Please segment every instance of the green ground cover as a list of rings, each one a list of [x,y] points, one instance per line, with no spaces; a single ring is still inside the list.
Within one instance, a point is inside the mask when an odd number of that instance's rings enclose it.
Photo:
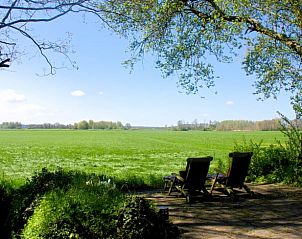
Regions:
[[[257,143],[263,140],[263,145],[268,145],[275,142],[275,139],[286,140],[280,132],[214,132],[192,131],[185,132],[161,130],[95,131],[51,130],[9,130],[0,132],[0,171],[5,180],[11,180],[16,184],[22,184],[28,178],[45,167],[51,170],[61,167],[68,170],[75,170],[90,173],[104,174],[124,179],[134,177],[139,177],[149,184],[172,172],[176,172],[185,165],[185,159],[189,157],[210,155],[214,157],[210,172],[216,169],[221,162],[227,165],[228,153],[233,150],[235,143],[252,140]]]

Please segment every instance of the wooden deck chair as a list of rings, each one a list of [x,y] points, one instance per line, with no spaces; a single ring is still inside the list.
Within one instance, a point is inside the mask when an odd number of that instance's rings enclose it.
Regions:
[[[228,171],[227,175],[220,174],[216,174],[216,175],[213,179],[212,188],[211,186],[210,194],[212,194],[212,192],[218,184],[223,190],[226,194],[234,198],[234,188],[240,188],[238,189],[244,188],[247,193],[251,196],[255,195],[254,194],[244,183],[246,178],[253,153],[251,152],[233,152],[228,155],[232,158],[232,160],[231,165]]]
[[[209,194],[205,187],[205,181],[206,181],[210,163],[213,157],[207,156],[208,157],[194,158],[188,158],[187,161],[186,171],[180,171],[180,175],[175,175],[170,186],[168,194],[170,195],[174,188],[181,193],[181,195],[185,196],[187,202],[191,202],[192,197],[202,194],[209,195]]]

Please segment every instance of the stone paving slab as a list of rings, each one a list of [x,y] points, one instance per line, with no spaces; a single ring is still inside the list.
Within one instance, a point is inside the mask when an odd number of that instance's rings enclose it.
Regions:
[[[212,199],[202,199],[191,204],[187,204],[184,198],[178,197],[177,192],[168,197],[166,193],[158,192],[149,192],[144,194],[144,197],[153,201],[156,205],[161,206],[168,207],[169,211],[169,220],[180,228],[182,234],[182,238],[205,238],[216,239],[244,238],[248,239],[255,238],[264,239],[271,238],[302,239],[302,189],[299,188],[273,184],[262,185],[250,184],[249,187],[256,193],[254,198],[250,198],[243,194],[234,202],[224,195],[218,192],[214,194]]]

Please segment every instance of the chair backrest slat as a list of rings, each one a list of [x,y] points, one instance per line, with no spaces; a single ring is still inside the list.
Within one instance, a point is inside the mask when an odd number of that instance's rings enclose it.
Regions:
[[[188,158],[187,161],[186,175],[184,188],[186,188],[190,190],[199,190],[203,188],[205,183],[205,182],[208,172],[211,160],[213,159],[213,157],[207,156],[208,157],[196,158]]]
[[[252,152],[234,152],[229,154],[229,158],[230,156],[232,158],[232,162],[227,175],[227,179],[226,186],[235,187],[239,187],[239,188],[243,187],[245,179],[247,175],[249,166],[251,161],[251,158],[253,154]]]

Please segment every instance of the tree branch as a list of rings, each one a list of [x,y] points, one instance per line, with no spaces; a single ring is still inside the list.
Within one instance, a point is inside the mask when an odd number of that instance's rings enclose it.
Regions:
[[[49,60],[47,56],[45,55],[41,46],[33,37],[26,32],[21,29],[18,28],[13,26],[9,26],[12,28],[16,30],[17,31],[18,31],[23,35],[31,40],[36,46],[39,50],[41,55],[42,55],[50,67],[50,74],[54,74],[54,68],[52,64]]]
[[[9,8],[9,10],[8,10],[6,15],[5,16],[2,20],[2,21],[1,25],[5,23],[6,20],[9,16],[11,12],[15,6],[18,0],[15,0]]]
[[[9,57],[8,59],[6,59],[0,62],[0,68],[4,68],[7,67],[5,68],[9,67],[10,59]]]
[[[12,37],[10,33],[11,30],[16,31],[32,41],[39,51],[42,56],[50,67],[50,74],[54,74],[54,69],[58,69],[53,66],[46,53],[47,50],[53,50],[62,54],[73,64],[67,55],[61,47],[60,44],[52,43],[45,43],[37,41],[29,32],[29,29],[25,26],[30,23],[51,22],[71,12],[80,12],[93,13],[101,18],[101,12],[95,4],[94,6],[91,0],[27,0],[11,0],[9,5],[7,5],[0,3],[0,14],[4,16],[0,23],[1,37],[5,40],[0,40],[1,48],[6,45],[7,47],[5,53],[1,52],[3,57],[5,55],[11,55],[18,52],[14,48],[17,44],[17,38]],[[9,61],[2,61],[0,67],[10,67],[6,63]]]
[[[19,23],[26,23],[43,22],[49,22],[54,20],[60,17],[61,17],[71,11],[72,11],[72,6],[71,6],[66,10],[58,14],[49,18],[39,18],[35,19],[29,18],[25,19],[21,19],[5,24],[0,25],[0,30],[1,28],[10,27]]]
[[[301,58],[302,60],[302,46],[296,41],[285,34],[282,34],[263,26],[260,22],[255,19],[247,17],[240,16],[228,15],[216,4],[215,0],[207,0],[204,2],[208,2],[212,7],[218,14],[218,18],[222,20],[222,21],[233,22],[245,23],[248,24],[248,29],[246,32],[250,31],[254,31],[260,33],[283,43],[289,48],[298,54]],[[198,17],[207,21],[214,20],[215,20],[215,17],[209,14],[206,14],[199,11],[194,8],[185,1],[185,5],[188,7],[190,11]]]

